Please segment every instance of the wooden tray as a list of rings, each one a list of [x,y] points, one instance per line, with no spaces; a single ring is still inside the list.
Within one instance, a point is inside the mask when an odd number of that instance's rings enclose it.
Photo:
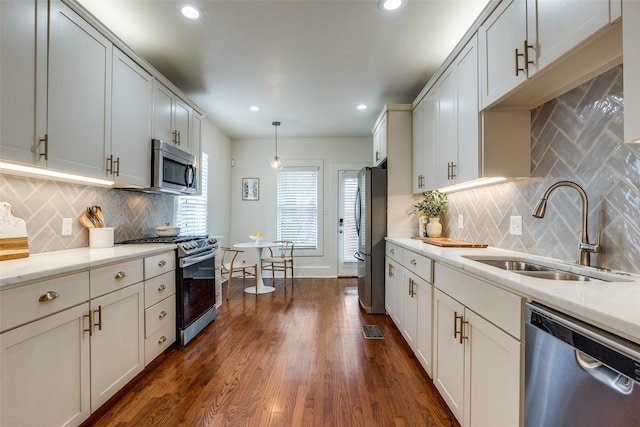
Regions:
[[[469,248],[485,248],[489,245],[482,243],[465,241],[461,240],[455,240],[447,238],[434,238],[414,236],[413,239],[421,240],[426,243],[441,247],[446,247]]]

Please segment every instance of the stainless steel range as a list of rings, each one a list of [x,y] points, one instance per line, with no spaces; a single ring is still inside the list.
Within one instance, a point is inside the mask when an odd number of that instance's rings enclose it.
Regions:
[[[197,334],[214,320],[216,316],[215,301],[215,254],[217,246],[217,239],[206,236],[178,236],[174,237],[154,237],[125,241],[121,243],[177,243],[176,291],[177,311],[177,334],[179,345],[183,347],[194,338]]]

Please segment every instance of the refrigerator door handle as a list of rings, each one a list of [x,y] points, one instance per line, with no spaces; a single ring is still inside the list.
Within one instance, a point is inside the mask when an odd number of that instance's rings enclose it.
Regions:
[[[355,258],[360,261],[365,261],[365,256],[362,252],[358,251],[357,250],[354,254],[354,258]]]
[[[361,197],[360,188],[358,188],[356,192],[354,206],[354,211],[355,223],[356,231],[358,236],[360,235],[361,217]]]

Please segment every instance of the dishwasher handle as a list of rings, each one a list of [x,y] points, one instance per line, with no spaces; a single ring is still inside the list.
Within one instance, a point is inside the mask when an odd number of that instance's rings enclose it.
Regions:
[[[603,363],[577,349],[576,348],[575,353],[576,362],[582,370],[598,381],[615,391],[624,395],[630,395],[633,391],[634,385],[634,381],[628,377],[619,373],[603,364]]]

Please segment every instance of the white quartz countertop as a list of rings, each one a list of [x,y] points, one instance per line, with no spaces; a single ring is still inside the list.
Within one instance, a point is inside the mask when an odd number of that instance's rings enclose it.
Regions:
[[[612,271],[602,272],[549,258],[496,248],[445,248],[423,243],[422,241],[408,238],[395,238],[388,237],[387,241],[422,254],[436,261],[461,270],[523,296],[530,301],[535,301],[582,320],[640,344],[640,275]],[[529,277],[497,268],[466,258],[466,256],[491,257],[497,256],[525,260],[570,271],[613,281],[607,282],[560,281]]]
[[[66,274],[137,257],[152,255],[175,249],[176,244],[120,244],[107,248],[81,248],[35,254],[28,257],[12,260],[0,261],[0,290],[15,285],[36,281],[44,278]]]

